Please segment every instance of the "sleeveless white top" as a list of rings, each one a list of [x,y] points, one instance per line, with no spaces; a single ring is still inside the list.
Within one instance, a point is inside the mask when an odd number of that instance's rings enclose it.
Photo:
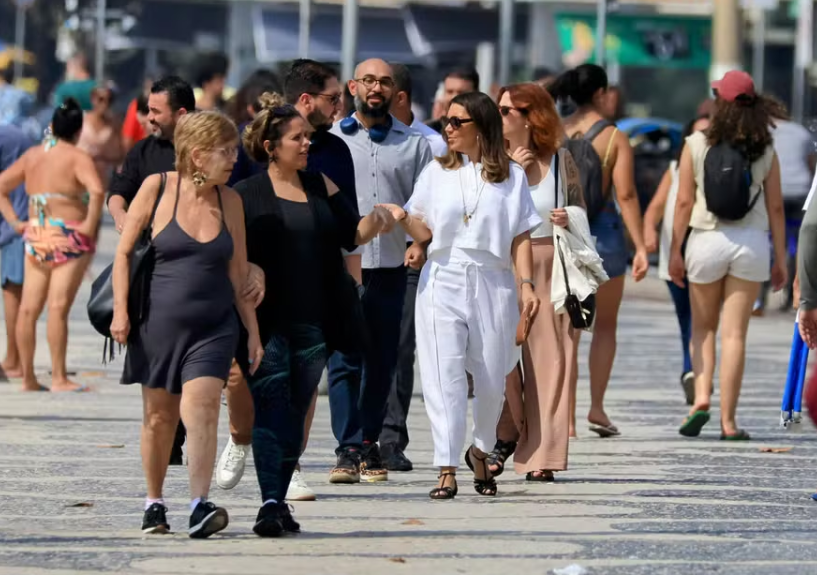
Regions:
[[[530,187],[530,191],[537,214],[540,216],[543,222],[540,226],[531,232],[531,238],[548,238],[553,236],[553,225],[550,220],[550,212],[558,207],[564,207],[566,205],[562,184],[558,193],[558,206],[556,204],[556,196],[555,189],[556,181],[553,169],[555,165],[555,154],[551,159],[550,164],[550,168],[544,178],[537,184]]]

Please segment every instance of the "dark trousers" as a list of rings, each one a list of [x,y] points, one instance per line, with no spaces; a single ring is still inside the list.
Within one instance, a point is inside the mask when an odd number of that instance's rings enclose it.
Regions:
[[[686,287],[682,288],[671,281],[666,282],[668,286],[674,305],[680,329],[683,354],[683,373],[692,372],[692,365],[690,352],[691,332],[691,309],[688,280],[685,280]]]
[[[402,316],[396,370],[387,404],[386,414],[380,438],[380,442],[384,452],[397,450],[404,451],[409,443],[409,438],[407,426],[407,418],[413,392],[416,342],[415,331],[415,303],[419,281],[420,270],[408,268],[407,273],[406,290]]]
[[[255,408],[255,420],[252,438],[252,448],[262,501],[273,499],[281,502],[285,500],[290,481],[301,453],[306,416],[326,364],[327,354],[323,333],[319,326],[303,324],[289,327],[283,332],[273,335],[265,348],[265,355],[258,370],[248,381]]]
[[[405,268],[364,269],[362,304],[372,347],[365,359],[359,355],[335,353],[330,357],[328,375],[330,408],[333,432],[341,449],[347,447],[359,447],[364,442],[378,442],[382,428],[386,406],[396,365],[403,305],[406,289],[406,276]]]

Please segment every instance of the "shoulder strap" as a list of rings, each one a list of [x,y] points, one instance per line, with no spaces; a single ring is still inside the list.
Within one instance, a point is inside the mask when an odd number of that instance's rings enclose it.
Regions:
[[[219,208],[221,212],[221,216],[222,224],[226,226],[226,222],[223,203],[222,198],[221,191],[219,186],[215,186],[216,191],[218,200]]]
[[[161,181],[159,190],[154,204],[152,210],[150,219],[147,228],[148,231],[152,233],[152,230],[155,217],[159,204],[165,190],[167,178],[167,174],[163,172],[161,175]]]
[[[600,135],[600,133],[610,126],[614,126],[615,125],[605,119],[600,119],[590,127],[590,129],[584,134],[583,138],[591,142]]]
[[[559,208],[559,200],[558,196],[559,190],[559,151],[557,150],[554,156],[553,164],[551,167],[551,171],[553,172],[555,180],[554,191],[554,195],[555,199],[554,204],[554,208]]]
[[[602,167],[606,169],[608,162],[614,141],[615,136],[618,132],[618,128],[616,127],[608,142],[607,148],[604,157],[602,161]]]

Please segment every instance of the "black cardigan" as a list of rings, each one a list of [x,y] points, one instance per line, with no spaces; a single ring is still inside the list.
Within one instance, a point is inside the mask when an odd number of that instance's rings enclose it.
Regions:
[[[355,238],[360,218],[343,194],[339,193],[329,196],[321,173],[298,172],[320,237],[321,266],[325,279],[322,291],[324,298],[324,315],[322,325],[327,346],[330,351],[338,350],[347,353],[364,353],[368,348],[368,338],[356,284],[345,268],[341,248],[351,251],[356,247]],[[276,275],[280,270],[278,254],[287,247],[282,240],[284,225],[282,208],[266,171],[238,183],[235,188],[242,198],[244,207],[248,261],[262,267],[266,277],[265,299],[257,310],[262,342],[265,346],[269,338],[281,325],[282,301]],[[243,334],[237,358],[246,357],[246,334]]]

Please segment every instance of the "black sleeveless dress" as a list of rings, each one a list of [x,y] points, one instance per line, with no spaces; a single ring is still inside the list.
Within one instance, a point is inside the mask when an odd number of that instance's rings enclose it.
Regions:
[[[201,377],[228,378],[239,335],[239,326],[234,304],[234,291],[229,275],[229,266],[233,253],[233,240],[226,227],[220,190],[216,189],[221,211],[222,227],[216,238],[203,244],[189,236],[179,225],[176,218],[179,198],[178,183],[172,220],[153,240],[155,260],[150,283],[147,315],[129,339],[122,384],[140,383],[150,388],[163,388],[173,394],[181,394],[183,383]]]

